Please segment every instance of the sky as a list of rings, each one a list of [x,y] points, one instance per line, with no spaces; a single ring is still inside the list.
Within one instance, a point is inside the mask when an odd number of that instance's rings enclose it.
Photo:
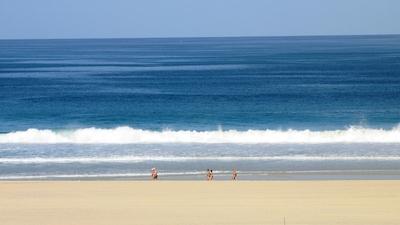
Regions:
[[[351,35],[374,34],[400,34],[400,0],[0,0],[0,39],[70,38],[124,38],[147,37],[199,37],[232,36],[286,36],[309,35]]]

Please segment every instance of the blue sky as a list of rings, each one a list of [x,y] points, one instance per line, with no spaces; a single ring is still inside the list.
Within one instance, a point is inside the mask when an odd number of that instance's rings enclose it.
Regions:
[[[0,39],[27,38],[107,38],[130,37],[192,37],[215,36],[266,36],[321,35],[374,34],[400,34],[400,0],[250,0],[107,0],[0,0]]]

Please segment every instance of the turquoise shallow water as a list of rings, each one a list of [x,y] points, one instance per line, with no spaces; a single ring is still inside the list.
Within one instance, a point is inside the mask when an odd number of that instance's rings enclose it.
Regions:
[[[285,171],[370,171],[397,171],[400,154],[400,36],[337,36],[315,37],[127,39],[49,40],[0,40],[0,177],[65,178],[132,176],[147,174],[149,167],[156,166],[166,173],[181,175],[187,173],[194,175],[209,167],[228,172],[233,166],[249,174]]]

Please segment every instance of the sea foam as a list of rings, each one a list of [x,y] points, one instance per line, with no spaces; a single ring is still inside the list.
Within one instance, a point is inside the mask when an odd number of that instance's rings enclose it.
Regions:
[[[195,156],[189,157],[167,156],[123,156],[101,157],[71,157],[49,158],[33,157],[35,158],[0,158],[0,164],[59,164],[80,163],[85,164],[108,163],[126,163],[133,164],[131,163],[152,162],[189,162],[212,161],[224,162],[247,161],[275,161],[279,160],[284,161],[400,161],[400,156],[348,156],[332,155],[318,156],[294,155],[292,156],[220,156],[213,156],[203,157]]]
[[[214,130],[210,131],[172,130],[155,131],[138,129],[125,126],[111,129],[91,128],[85,128],[73,130],[65,130],[57,131],[49,130],[29,129],[25,131],[19,131],[2,134],[0,134],[0,143],[11,143],[54,144],[61,143],[84,144],[130,144],[165,143],[221,143],[244,144],[256,144],[269,143],[273,144],[286,143],[302,143],[306,144],[331,143],[400,143],[400,126],[393,127],[392,129],[378,129],[359,127],[349,127],[348,129],[338,130],[313,131],[311,130],[249,130],[245,131],[231,130]]]

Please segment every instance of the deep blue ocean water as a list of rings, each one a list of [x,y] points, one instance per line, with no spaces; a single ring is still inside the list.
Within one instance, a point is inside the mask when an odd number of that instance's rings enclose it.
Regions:
[[[51,40],[0,40],[0,178],[50,178],[133,177],[149,173],[147,169],[156,166],[165,174],[200,174],[208,167],[225,172],[236,166],[244,174],[263,174],[268,180],[268,173],[304,173],[315,171],[359,171],[363,174],[384,173],[375,177],[386,177],[400,170],[400,35],[381,36],[338,36],[292,37],[119,39]]]

